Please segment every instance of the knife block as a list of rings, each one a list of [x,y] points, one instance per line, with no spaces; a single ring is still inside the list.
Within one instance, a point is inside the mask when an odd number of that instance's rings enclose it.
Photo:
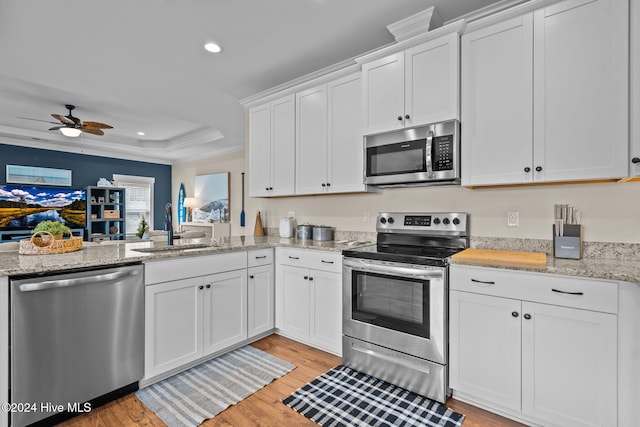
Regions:
[[[553,255],[555,258],[574,259],[581,259],[582,253],[582,225],[563,225],[563,236],[556,236],[555,223],[552,227],[553,243]]]

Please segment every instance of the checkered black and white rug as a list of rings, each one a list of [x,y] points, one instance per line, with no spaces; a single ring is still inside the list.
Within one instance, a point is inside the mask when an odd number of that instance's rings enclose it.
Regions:
[[[324,427],[354,426],[401,426],[460,427],[465,416],[451,410],[445,406],[410,391],[365,374],[340,365],[312,381],[282,401],[284,403],[311,420]]]

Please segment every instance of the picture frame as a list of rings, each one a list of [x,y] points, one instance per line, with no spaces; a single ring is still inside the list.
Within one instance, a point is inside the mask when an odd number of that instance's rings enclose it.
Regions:
[[[229,216],[230,172],[222,172],[208,175],[199,175],[195,177],[195,182],[194,195],[198,205],[192,209],[192,222],[229,222],[230,214]]]
[[[47,185],[56,186],[72,186],[72,170],[48,168],[31,166],[11,165],[6,164],[6,183]]]

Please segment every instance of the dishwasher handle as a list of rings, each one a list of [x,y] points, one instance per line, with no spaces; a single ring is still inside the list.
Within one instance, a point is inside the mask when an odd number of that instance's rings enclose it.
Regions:
[[[134,276],[141,273],[137,270],[126,270],[102,274],[95,276],[90,276],[56,280],[50,280],[41,282],[20,284],[18,289],[22,292],[26,292],[46,290],[84,285],[93,283],[118,280],[130,276]]]

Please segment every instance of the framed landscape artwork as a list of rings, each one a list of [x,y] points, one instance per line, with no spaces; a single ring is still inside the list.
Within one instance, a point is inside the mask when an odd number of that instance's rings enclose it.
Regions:
[[[193,208],[192,214],[194,222],[204,222],[208,221],[223,222],[229,222],[229,172],[204,175],[199,175],[195,177],[194,197],[197,201],[197,207]]]

